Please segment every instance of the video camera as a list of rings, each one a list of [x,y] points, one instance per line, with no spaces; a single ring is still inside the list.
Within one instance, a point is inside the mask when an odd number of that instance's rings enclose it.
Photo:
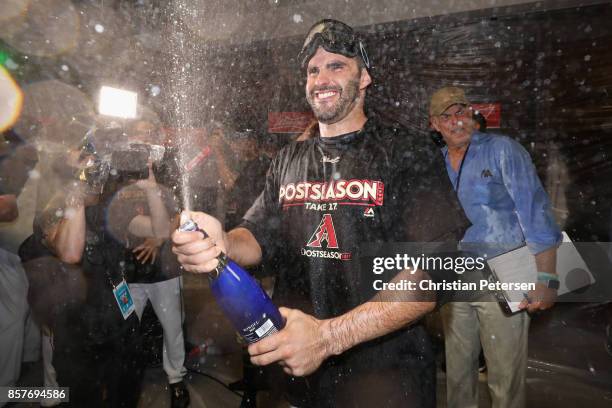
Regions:
[[[137,180],[149,178],[148,162],[152,161],[154,165],[160,163],[166,150],[163,146],[145,143],[129,143],[127,136],[122,127],[107,127],[105,128],[94,128],[88,131],[81,143],[79,161],[87,160],[84,166],[76,174],[77,179],[86,183],[96,192],[101,193],[108,179],[112,177],[116,180]]]

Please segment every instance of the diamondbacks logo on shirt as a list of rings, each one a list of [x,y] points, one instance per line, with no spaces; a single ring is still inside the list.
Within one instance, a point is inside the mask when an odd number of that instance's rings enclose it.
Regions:
[[[310,257],[346,260],[351,260],[351,253],[345,252],[333,251],[339,248],[339,242],[336,233],[331,214],[324,214],[319,224],[308,241],[305,248],[302,248],[301,253],[302,255]],[[325,248],[328,250],[315,250],[309,248]]]
[[[307,244],[308,247],[322,247],[322,242],[327,242],[327,248],[338,248],[338,244],[331,214],[325,214],[319,225],[312,236]]]

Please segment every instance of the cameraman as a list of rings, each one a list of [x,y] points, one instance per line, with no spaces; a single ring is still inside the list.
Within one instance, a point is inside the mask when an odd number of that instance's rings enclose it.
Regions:
[[[133,164],[143,156],[124,151],[112,152],[110,164],[91,154],[73,152],[72,158],[78,170],[78,180],[71,182],[67,192],[56,197],[37,219],[36,232],[41,235],[42,242],[63,262],[70,264],[80,264],[87,289],[83,301],[68,303],[54,324],[54,363],[59,384],[71,389],[71,404],[75,406],[90,406],[135,407],[138,402],[144,361],[141,350],[138,318],[133,308],[133,303],[125,282],[132,263],[132,249],[127,247],[126,237],[162,238],[169,233],[169,218],[149,162],[135,163],[147,170],[146,178],[137,181],[114,160],[115,155]],[[111,206],[122,199],[121,188],[134,185],[144,193],[145,201],[128,221],[121,225],[109,218]],[[111,165],[108,172],[99,169]],[[95,137],[104,138],[103,131]]]
[[[153,169],[165,168],[161,165],[161,153],[154,167],[150,167],[149,179],[126,185],[118,194],[116,199],[109,208],[109,220],[111,224],[120,227],[128,220],[136,227],[136,221],[141,220],[138,233],[134,227],[126,232],[126,246],[133,251],[127,259],[127,281],[134,300],[136,314],[141,320],[148,299],[163,329],[163,368],[167,376],[170,390],[172,408],[183,408],[189,405],[189,394],[183,379],[186,373],[184,365],[185,355],[184,337],[182,327],[183,320],[182,301],[182,284],[179,267],[171,251],[168,239],[170,231],[168,212],[178,213],[178,208],[172,193],[157,182],[153,173]],[[142,144],[150,146],[162,146],[160,129],[152,121],[140,120],[131,124],[128,128],[128,140],[132,143]],[[148,218],[158,221],[158,225],[148,226]],[[158,176],[169,176],[159,170]]]

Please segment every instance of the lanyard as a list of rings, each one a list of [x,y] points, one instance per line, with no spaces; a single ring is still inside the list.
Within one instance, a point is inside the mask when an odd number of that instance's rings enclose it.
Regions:
[[[460,164],[457,177],[455,183],[455,190],[457,194],[459,190],[459,189],[462,172],[464,163],[467,157],[469,150],[470,144],[468,144]],[[445,159],[447,158],[448,154],[448,148],[445,155]]]

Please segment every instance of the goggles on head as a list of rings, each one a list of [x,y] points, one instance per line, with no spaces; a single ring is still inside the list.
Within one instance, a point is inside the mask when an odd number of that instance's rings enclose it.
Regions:
[[[365,49],[364,43],[355,33],[351,27],[339,21],[330,19],[325,19],[314,25],[311,29],[297,58],[304,69],[311,57],[315,54],[317,49],[321,47],[329,52],[339,54],[351,58],[360,56],[364,63],[366,68],[369,69],[371,65]]]

